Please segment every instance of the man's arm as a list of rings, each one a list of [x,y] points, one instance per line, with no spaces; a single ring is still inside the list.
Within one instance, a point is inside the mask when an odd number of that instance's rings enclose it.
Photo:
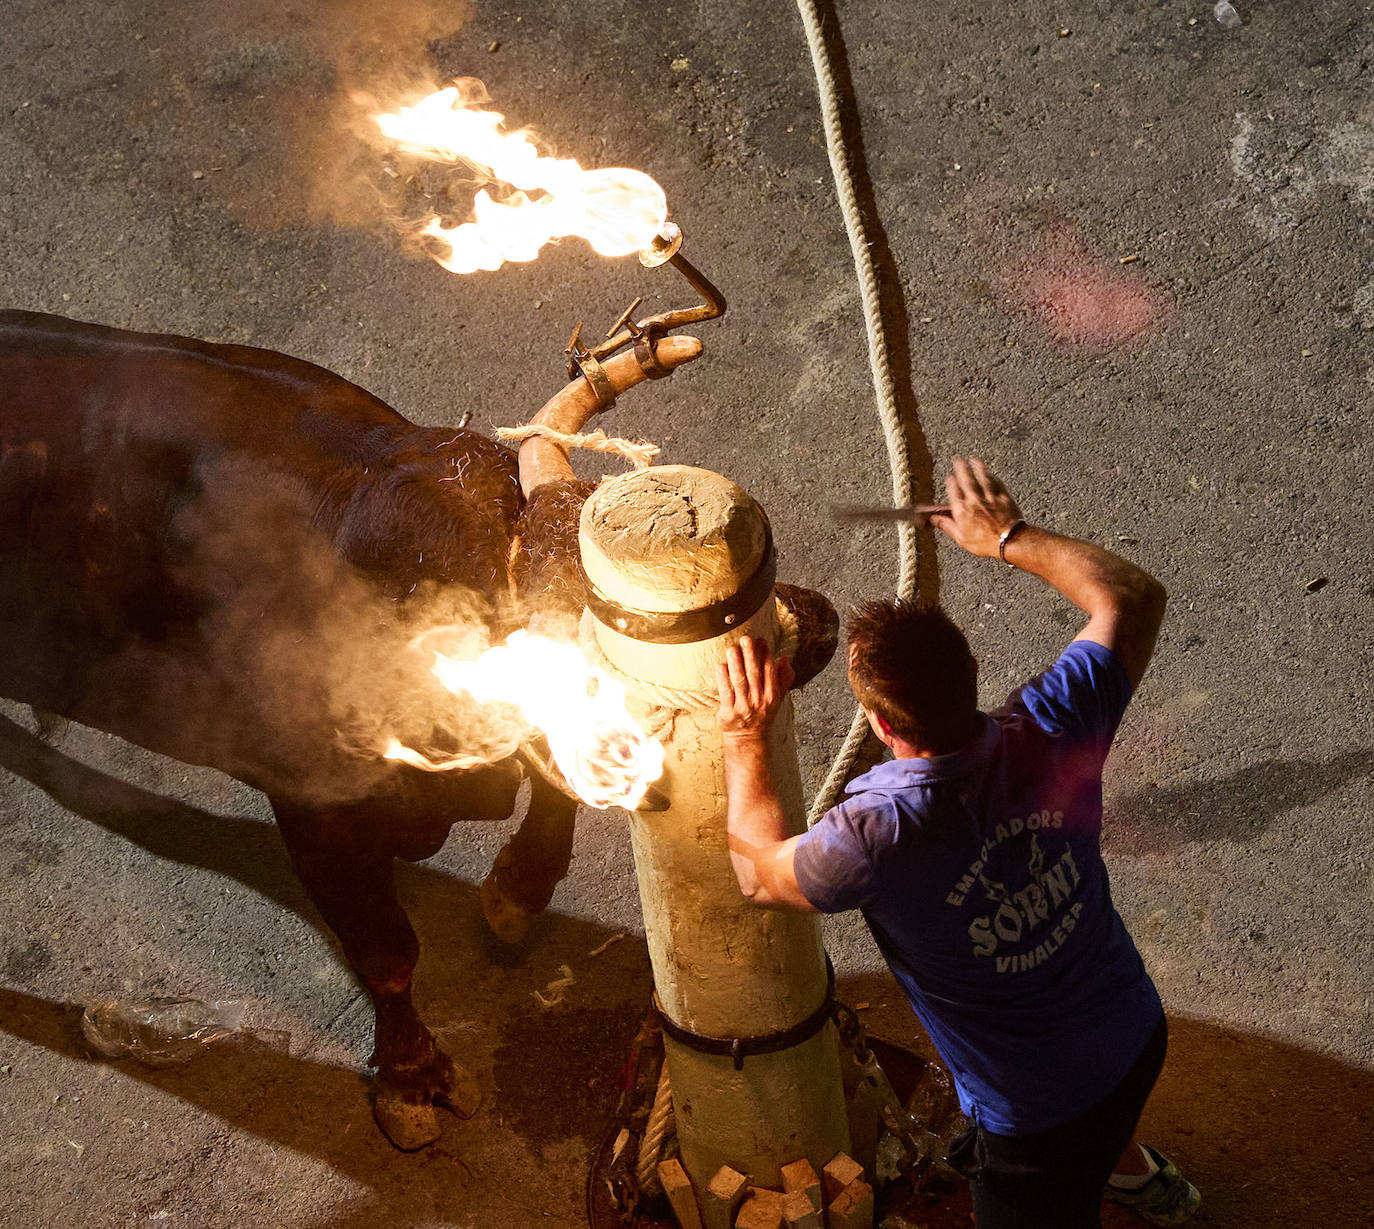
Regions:
[[[788,836],[787,821],[773,783],[768,748],[769,729],[791,681],[790,662],[772,660],[766,643],[747,637],[729,649],[719,671],[720,721],[724,744],[724,768],[727,803],[728,847],[733,868],[744,894],[763,906],[815,912],[796,881],[793,857],[798,837]]]
[[[1150,661],[1164,613],[1167,595],[1163,585],[1142,569],[1101,547],[1026,524],[1015,532],[1004,548],[1006,561],[1045,580],[1088,615],[1088,621],[1076,639],[1093,641],[1111,650],[1123,666],[1134,688],[1139,684]],[[931,522],[971,553],[986,557],[998,557],[1000,537],[1023,517],[1003,484],[977,459],[956,458],[946,485],[950,505],[931,514]]]

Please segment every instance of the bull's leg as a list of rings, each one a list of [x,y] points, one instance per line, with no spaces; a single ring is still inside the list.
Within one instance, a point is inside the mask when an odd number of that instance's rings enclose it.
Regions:
[[[431,1143],[440,1133],[433,1105],[440,1104],[465,1118],[475,1112],[481,1098],[477,1081],[442,1052],[412,1006],[411,979],[419,954],[418,939],[396,896],[393,854],[359,827],[356,816],[346,811],[300,807],[273,801],[279,826],[306,892],[339,940],[350,965],[373,1000],[375,1011],[374,1049],[368,1062],[378,1069],[375,1109],[377,1120],[393,1143],[407,1152]]]
[[[528,812],[514,836],[500,852],[479,890],[484,915],[493,933],[504,942],[515,943],[524,938],[534,917],[543,911],[569,867],[577,804],[536,775],[532,779]]]

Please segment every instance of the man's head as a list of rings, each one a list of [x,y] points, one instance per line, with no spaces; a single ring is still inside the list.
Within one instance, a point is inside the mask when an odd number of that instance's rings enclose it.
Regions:
[[[911,601],[864,602],[852,614],[848,622],[849,680],[860,703],[905,743],[933,754],[945,754],[960,748],[975,730],[977,664],[962,632],[939,608],[923,608]]]

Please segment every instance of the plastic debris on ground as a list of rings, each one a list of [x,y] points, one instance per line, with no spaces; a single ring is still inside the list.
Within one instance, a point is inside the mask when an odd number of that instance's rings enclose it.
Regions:
[[[94,1053],[107,1058],[132,1058],[149,1067],[166,1067],[185,1063],[202,1053],[206,1047],[240,1031],[247,1004],[244,1000],[205,1001],[185,998],[151,997],[142,999],[96,1002],[86,1006],[81,1019],[81,1032]]]
[[[1227,0],[1218,0],[1214,10],[1215,19],[1226,28],[1233,29],[1242,26],[1242,18],[1234,6]]]
[[[551,1009],[564,1002],[566,989],[576,983],[570,966],[565,964],[560,967],[562,976],[549,982],[542,994],[539,990],[532,991],[533,996],[544,1010]]]

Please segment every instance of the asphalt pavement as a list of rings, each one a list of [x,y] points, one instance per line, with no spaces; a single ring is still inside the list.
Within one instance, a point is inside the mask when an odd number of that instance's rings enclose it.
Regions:
[[[921,498],[935,493],[953,455],[982,455],[1036,522],[1116,548],[1160,577],[1172,596],[1158,655],[1124,723],[1107,773],[1107,846],[1115,896],[1175,1021],[1175,1051],[1147,1125],[1204,1189],[1207,1226],[1372,1224],[1374,816],[1371,794],[1374,549],[1369,528],[1374,321],[1374,13],[1360,1],[1236,3],[1243,24],[1228,29],[1204,2],[915,5],[859,0],[840,7],[840,62]],[[890,494],[854,275],[826,158],[813,78],[796,12],[787,2],[647,5],[309,3],[9,0],[0,32],[0,305],[281,350],[332,368],[423,424],[521,424],[564,381],[562,347],[577,320],[603,328],[638,294],[655,310],[685,302],[680,281],[566,240],[531,262],[459,278],[413,252],[386,219],[427,186],[390,184],[356,129],[358,90],[385,99],[421,79],[480,77],[507,120],[590,165],[637,167],[660,180],[692,258],[727,294],[729,314],[699,329],[707,354],[686,371],[623,396],[606,425],[736,479],[770,512],[785,580],[820,588],[842,609],[895,583],[895,532],[833,519],[830,503],[882,503]],[[368,1006],[296,882],[261,795],[76,726],[37,742],[27,710],[0,704],[0,1159],[0,1221],[7,1225],[572,1226],[582,1223],[583,1179],[650,982],[624,816],[585,813],[571,873],[525,946],[506,953],[482,933],[474,892],[508,826],[460,826],[439,857],[400,876],[424,949],[417,989],[426,1017],[485,1082],[486,1107],[417,1156],[396,1154],[373,1126],[367,1101]],[[1076,630],[1077,612],[1033,579],[923,541],[922,577],[974,642],[987,705],[1050,662]],[[250,1036],[161,1073],[85,1055],[74,1004],[148,993],[246,1001]],[[827,924],[842,989],[868,1000],[890,1034],[916,1034],[857,917]],[[834,667],[799,699],[803,778],[814,789],[846,730],[853,701]],[[575,980],[558,1007],[534,998],[567,964]]]

